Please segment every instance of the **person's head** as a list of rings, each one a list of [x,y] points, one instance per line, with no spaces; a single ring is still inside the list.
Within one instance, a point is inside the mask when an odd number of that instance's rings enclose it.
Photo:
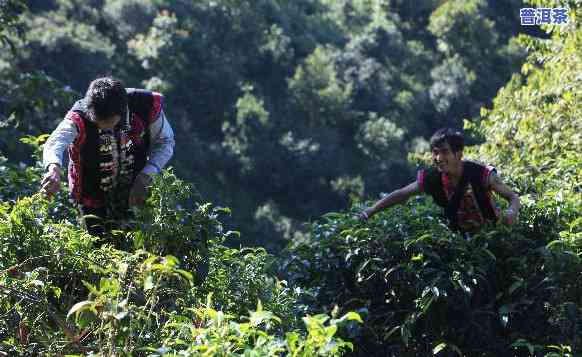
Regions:
[[[450,128],[442,128],[433,134],[430,140],[430,145],[433,162],[441,172],[447,173],[456,168],[461,163],[464,145],[464,139],[462,133],[458,130]]]
[[[85,98],[90,118],[100,129],[112,129],[121,120],[121,116],[125,113],[127,105],[127,93],[122,83],[118,80],[108,77],[94,79],[90,84],[85,96]]]

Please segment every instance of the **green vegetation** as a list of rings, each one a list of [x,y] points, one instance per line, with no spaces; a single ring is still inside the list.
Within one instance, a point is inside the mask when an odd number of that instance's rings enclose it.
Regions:
[[[408,151],[424,150],[427,139],[435,129],[444,125],[462,126],[462,117],[475,117],[523,62],[525,51],[512,40],[519,29],[519,7],[508,1],[419,1],[413,7],[411,1],[337,0],[238,0],[166,1],[108,0],[101,1],[51,0],[28,2],[28,10],[19,17],[22,36],[10,34],[16,50],[0,53],[0,82],[10,91],[2,95],[10,106],[0,108],[0,114],[30,129],[24,132],[31,135],[51,132],[73,101],[83,95],[91,79],[108,73],[121,78],[127,86],[160,90],[166,95],[166,112],[176,132],[177,148],[172,165],[180,177],[196,184],[197,190],[211,201],[232,208],[234,214],[224,223],[241,231],[243,242],[276,252],[303,232],[303,222],[346,206],[350,195],[376,195],[407,182],[414,172],[405,158]],[[28,162],[28,153],[20,153],[1,139],[0,149],[13,160]],[[31,97],[43,103],[29,107]]]
[[[491,110],[482,109],[479,123],[465,121],[466,129],[484,143],[467,151],[468,156],[495,164],[521,195],[523,206],[519,224],[511,228],[501,226],[489,227],[469,240],[451,232],[441,222],[438,209],[424,197],[381,214],[365,224],[356,221],[353,216],[365,205],[355,204],[351,213],[329,213],[312,225],[310,238],[290,246],[283,268],[289,272],[288,280],[313,292],[310,303],[325,309],[336,304],[362,313],[365,323],[355,338],[355,345],[362,355],[370,354],[404,356],[443,354],[477,356],[529,355],[566,356],[578,355],[582,347],[581,332],[582,294],[580,284],[582,265],[582,185],[582,160],[580,156],[582,127],[581,84],[582,57],[580,52],[582,29],[579,24],[572,23],[564,29],[554,28],[551,41],[522,37],[518,40],[532,51],[520,74],[516,74],[495,99]],[[580,16],[580,6],[574,16]]]
[[[580,320],[582,290],[578,283],[582,266],[579,241],[576,250],[565,248],[556,227],[557,217],[547,210],[531,207],[523,209],[519,225],[512,227],[492,227],[468,240],[450,231],[439,219],[440,210],[423,198],[379,215],[365,224],[355,221],[354,216],[359,210],[346,214],[330,213],[313,225],[310,239],[290,248],[288,257],[282,264],[290,283],[302,286],[310,292],[306,303],[324,310],[337,304],[348,310],[359,311],[365,322],[364,326],[353,332],[354,344],[360,355],[416,356],[432,354],[433,349],[442,349],[468,356],[496,356],[511,355],[528,346],[541,353],[550,351],[546,347],[557,343],[579,348]]]
[[[114,232],[114,244],[124,246],[125,250],[118,250],[110,244],[101,245],[75,225],[66,221],[55,222],[50,215],[59,204],[46,202],[39,194],[19,200],[13,204],[4,203],[0,210],[0,315],[5,323],[0,328],[0,352],[10,354],[45,355],[72,354],[127,355],[145,353],[154,356],[169,356],[178,353],[185,356],[246,355],[276,356],[281,353],[299,356],[335,356],[353,347],[335,335],[338,328],[354,320],[362,322],[359,316],[352,312],[340,317],[334,311],[331,318],[326,315],[302,316],[306,309],[297,301],[299,293],[268,273],[270,256],[262,248],[231,249],[223,246],[224,241],[237,232],[224,231],[218,217],[224,209],[212,208],[210,204],[197,205],[195,209],[168,209],[167,204],[185,203],[180,196],[189,192],[188,187],[169,173],[165,173],[156,186],[146,208],[141,213],[151,219],[146,228],[138,218],[134,230]],[[203,279],[196,263],[202,252],[208,266],[207,278]],[[178,224],[189,234],[183,236],[177,229]]]
[[[0,355],[201,356],[578,356],[582,353],[582,133],[582,27],[582,8],[577,0],[531,0],[535,7],[570,7],[570,23],[564,27],[548,27],[545,40],[519,34],[519,2],[456,1],[348,0],[89,1],[61,0],[23,2],[11,0],[0,3],[0,41],[4,47],[0,60],[0,174]],[[110,72],[131,85],[161,90],[166,94],[168,115],[178,135],[174,167],[158,177],[146,206],[123,231],[115,231],[103,244],[80,229],[64,188],[51,202],[36,194],[41,173],[37,163],[40,144],[92,78]],[[379,214],[364,223],[353,218],[368,198],[410,180],[415,168],[406,158],[420,157],[433,130],[443,125],[464,126],[471,144],[465,155],[496,165],[503,177],[519,192],[523,206],[517,226],[489,226],[468,240],[448,230],[431,200],[423,196]]]

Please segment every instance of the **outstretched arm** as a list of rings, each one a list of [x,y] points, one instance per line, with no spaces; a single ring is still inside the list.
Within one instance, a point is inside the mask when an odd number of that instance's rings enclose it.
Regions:
[[[359,218],[364,220],[369,218],[376,213],[386,208],[390,207],[394,205],[403,203],[407,201],[410,197],[420,192],[418,181],[414,181],[408,185],[399,189],[393,191],[377,202],[373,206],[366,209],[359,214]]]
[[[502,217],[504,223],[510,225],[514,224],[517,220],[519,212],[520,206],[520,202],[519,197],[510,187],[506,185],[496,173],[492,173],[489,179],[489,184],[493,191],[497,192],[505,199],[510,203],[509,207],[506,211]]]
[[[79,134],[75,124],[70,120],[66,118],[57,126],[44,145],[43,152],[43,165],[46,171],[41,183],[41,191],[50,197],[59,190],[61,178],[61,168],[63,164],[63,154],[67,147],[75,141]]]

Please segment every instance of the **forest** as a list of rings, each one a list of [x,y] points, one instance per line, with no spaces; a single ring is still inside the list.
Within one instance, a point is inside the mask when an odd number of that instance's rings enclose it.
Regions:
[[[0,13],[0,174],[0,356],[582,356],[582,29],[580,0],[101,0],[1,0]],[[118,78],[127,86],[164,93],[164,111],[175,132],[174,156],[165,170],[156,176],[145,206],[135,210],[131,226],[111,232],[107,245],[83,230],[65,183],[53,200],[40,194],[42,145],[76,100],[83,97],[90,81],[103,75]],[[429,137],[442,126],[464,131],[466,157],[494,165],[505,182],[519,194],[522,206],[516,225],[487,225],[469,240],[447,227],[434,200],[424,194],[361,222],[355,215],[383,195],[414,180],[418,168],[431,166]],[[522,27],[520,8],[568,8],[568,23]]]

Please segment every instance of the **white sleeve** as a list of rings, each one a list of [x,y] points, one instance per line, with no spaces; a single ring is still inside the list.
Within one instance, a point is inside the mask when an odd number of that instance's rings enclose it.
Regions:
[[[63,155],[68,146],[73,143],[79,134],[75,125],[70,119],[63,119],[44,144],[43,151],[43,167],[46,169],[50,164],[55,163],[62,167],[63,163]]]
[[[162,109],[157,119],[150,124],[149,132],[150,138],[150,148],[146,165],[142,171],[142,173],[149,174],[159,173],[171,158],[173,154],[173,150],[175,143],[173,130]]]

